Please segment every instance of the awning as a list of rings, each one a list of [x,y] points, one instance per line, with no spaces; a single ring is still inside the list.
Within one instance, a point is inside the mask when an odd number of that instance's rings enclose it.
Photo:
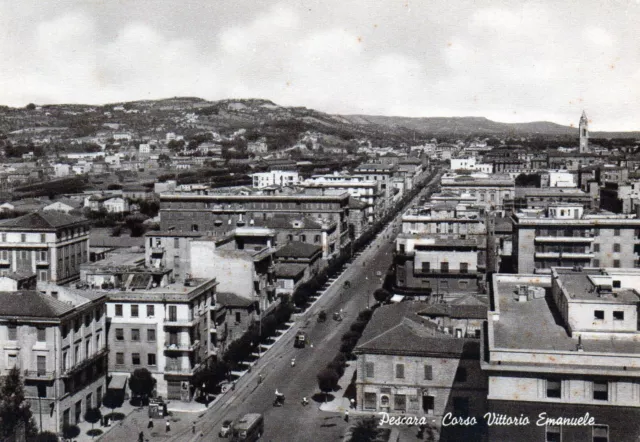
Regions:
[[[116,374],[112,375],[111,380],[109,384],[108,389],[112,389],[119,390],[124,389],[127,381],[128,379],[128,375],[124,374]]]
[[[406,296],[396,294],[391,297],[390,302],[394,303],[401,302],[405,297]]]

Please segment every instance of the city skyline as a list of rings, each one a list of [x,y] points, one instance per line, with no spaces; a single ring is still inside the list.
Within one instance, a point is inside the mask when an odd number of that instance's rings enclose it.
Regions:
[[[146,1],[107,3],[73,1],[42,4],[28,2],[0,4],[0,49],[7,67],[0,75],[0,103],[8,105],[80,103],[97,104],[192,95],[211,100],[230,98],[263,98],[284,106],[303,106],[334,114],[362,114],[418,117],[479,116],[502,122],[550,121],[565,125],[577,125],[576,116],[586,108],[592,131],[626,131],[638,129],[635,116],[640,109],[640,54],[632,47],[639,34],[635,24],[640,18],[640,5],[637,1],[593,2],[566,2],[559,6],[544,2],[464,2],[458,6],[437,2],[356,2],[331,4],[309,1],[299,4],[285,2],[257,7],[249,1],[211,5],[195,0],[177,4],[170,2],[151,3]]]

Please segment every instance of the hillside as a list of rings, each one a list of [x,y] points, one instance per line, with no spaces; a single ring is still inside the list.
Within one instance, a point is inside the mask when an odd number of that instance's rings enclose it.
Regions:
[[[76,104],[70,105],[44,105],[39,107],[21,108],[0,107],[0,131],[15,137],[28,137],[44,133],[55,134],[57,140],[93,136],[106,130],[133,130],[140,136],[157,137],[167,132],[175,132],[188,136],[205,131],[213,131],[226,135],[241,129],[246,131],[246,138],[249,142],[264,136],[271,150],[291,146],[307,132],[322,138],[323,144],[339,146],[370,141],[374,145],[396,145],[402,143],[421,143],[433,137],[440,139],[491,136],[503,137],[536,135],[577,137],[577,129],[548,122],[536,122],[511,124],[496,122],[480,117],[454,117],[420,118],[360,115],[333,115],[302,107],[284,107],[265,99],[232,99],[209,101],[194,97],[176,97],[162,100],[145,100],[96,106]],[[592,137],[618,137],[631,138],[640,137],[640,132],[623,133],[592,133]]]

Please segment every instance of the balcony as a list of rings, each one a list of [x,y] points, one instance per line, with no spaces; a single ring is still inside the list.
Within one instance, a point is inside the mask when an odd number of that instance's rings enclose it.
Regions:
[[[453,277],[467,276],[472,278],[476,276],[478,272],[477,271],[467,270],[451,269],[447,270],[437,269],[431,269],[426,271],[419,269],[414,269],[414,275],[419,276],[445,276],[449,275]],[[477,265],[480,266],[480,264]]]
[[[189,368],[184,368],[167,365],[166,367],[165,365],[165,374],[176,375],[184,375],[189,376],[193,374],[193,370]]]
[[[47,266],[50,264],[48,260],[46,259],[36,258],[35,262],[37,266]]]
[[[191,344],[179,343],[165,343],[165,351],[194,351],[199,345],[200,343],[197,339],[195,342]]]
[[[24,369],[24,378],[27,380],[44,380],[49,381],[54,380],[56,376],[56,371],[30,370]]]
[[[166,318],[164,322],[164,326],[171,327],[190,327],[194,326],[197,322],[197,318],[188,319],[170,318]]]
[[[151,247],[151,254],[154,255],[159,255],[164,254],[165,250],[164,247],[160,246],[155,246],[157,247]]]
[[[562,252],[561,254],[562,258],[586,259],[590,259],[594,258],[594,253],[590,252]]]
[[[556,259],[560,258],[560,255],[562,255],[558,252],[536,252],[535,254],[535,258],[552,258],[550,259],[556,258]]]
[[[595,238],[592,236],[577,237],[573,236],[569,237],[570,236],[559,236],[555,237],[547,236],[536,236],[535,239],[536,242],[551,243],[578,243],[593,242]]]
[[[101,349],[82,361],[64,370],[63,371],[62,375],[66,377],[70,376],[79,371],[89,366],[96,361],[101,358],[107,355],[109,350],[107,346],[106,346]]]

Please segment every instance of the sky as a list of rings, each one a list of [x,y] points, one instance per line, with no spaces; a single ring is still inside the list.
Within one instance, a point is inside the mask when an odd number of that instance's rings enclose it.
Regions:
[[[280,1],[236,0],[67,0],[0,0],[0,104],[10,105],[75,103],[98,104],[179,96],[195,96],[211,100],[230,98],[264,98],[285,106],[303,106],[334,114],[360,114],[420,117],[449,116],[481,116],[501,122],[547,121],[576,126],[583,109],[588,113],[591,131],[640,130],[640,0],[542,0],[538,1],[462,0],[310,0]]]

